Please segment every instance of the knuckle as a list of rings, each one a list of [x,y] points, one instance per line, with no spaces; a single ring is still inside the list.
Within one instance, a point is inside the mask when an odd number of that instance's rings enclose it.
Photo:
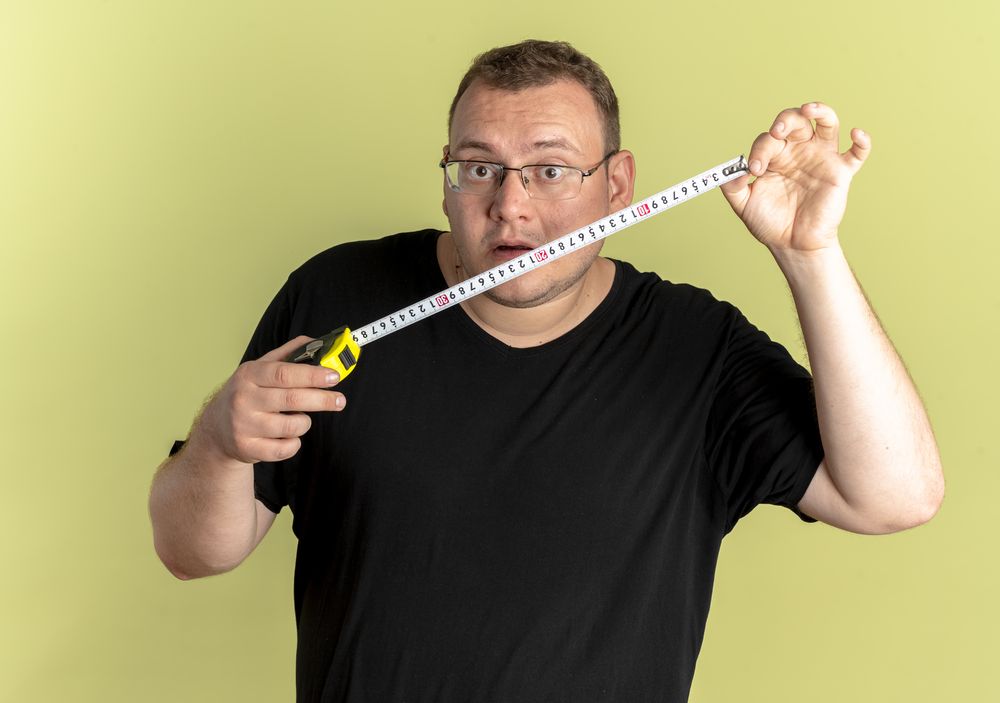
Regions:
[[[299,414],[284,416],[281,422],[280,432],[282,437],[288,438],[300,436],[306,432],[311,425],[311,420],[307,415]]]
[[[272,461],[278,461],[290,458],[296,454],[301,446],[301,441],[297,438],[289,438],[278,442],[274,443],[270,450],[269,454]]]
[[[232,379],[232,385],[236,387],[244,387],[252,384],[256,368],[260,362],[252,361],[242,363],[233,374]]]
[[[242,458],[250,459],[251,461],[256,459],[254,452],[254,442],[245,437],[235,436],[232,443],[235,450],[235,455]]]
[[[290,365],[283,363],[279,363],[275,365],[273,376],[276,385],[280,387],[287,387],[291,384],[292,368]]]
[[[253,432],[253,428],[249,415],[234,416],[229,419],[228,429],[229,435],[234,441],[238,440],[246,442],[251,438],[260,433]]]
[[[250,395],[245,389],[239,388],[234,390],[230,397],[229,406],[231,414],[236,415],[244,415],[250,411],[251,401]]]
[[[757,136],[751,147],[751,151],[759,151],[768,147],[768,145],[776,141],[770,133],[765,132]]]
[[[295,389],[288,389],[283,392],[281,397],[282,409],[297,409],[302,401],[301,393]]]

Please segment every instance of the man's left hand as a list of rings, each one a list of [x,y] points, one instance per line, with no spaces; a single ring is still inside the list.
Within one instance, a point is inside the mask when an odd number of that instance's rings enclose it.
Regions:
[[[872,143],[868,134],[857,128],[851,130],[852,146],[844,154],[839,153],[839,121],[833,109],[822,103],[813,102],[782,111],[775,119],[769,131],[759,135],[752,145],[748,159],[753,182],[748,175],[721,186],[725,197],[753,235],[775,254],[783,252],[811,252],[837,244],[837,230],[845,210],[850,182],[869,154]]]

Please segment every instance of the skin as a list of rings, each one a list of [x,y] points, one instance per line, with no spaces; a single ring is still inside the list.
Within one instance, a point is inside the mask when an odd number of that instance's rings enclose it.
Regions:
[[[914,385],[850,269],[839,241],[839,226],[844,215],[850,183],[871,152],[871,137],[859,128],[850,130],[852,145],[845,153],[838,153],[839,121],[832,107],[814,101],[779,113],[769,129],[756,138],[748,155],[752,173],[723,186],[723,195],[751,233],[768,248],[787,280],[796,305],[814,379],[819,424],[826,456],[798,507],[803,512],[829,524],[858,533],[878,534],[893,532],[923,524],[937,513],[944,496],[944,481],[940,455],[927,415]]]
[[[261,541],[277,516],[255,498],[253,483],[253,462],[286,459],[299,451],[302,437],[312,424],[306,412],[341,411],[347,403],[342,393],[325,390],[340,381],[336,374],[322,367],[287,363],[281,360],[312,339],[301,335],[258,359],[243,363],[207,403],[194,423],[184,448],[160,466],[154,478],[149,503],[156,553],[172,574],[183,580],[221,573],[233,569],[245,559]]]
[[[945,491],[940,456],[925,410],[910,379],[847,264],[837,236],[851,182],[872,149],[869,135],[854,128],[850,150],[838,154],[839,123],[833,110],[820,102],[781,111],[769,129],[755,139],[749,155],[752,173],[721,187],[726,199],[751,233],[768,248],[789,284],[798,311],[815,382],[818,418],[826,456],[798,507],[802,512],[835,526],[860,533],[894,532],[927,522],[939,509]],[[149,503],[157,554],[174,575],[183,579],[220,573],[239,565],[264,537],[276,516],[254,497],[252,463],[294,456],[311,421],[306,412],[341,411],[347,402],[326,369],[280,361],[310,338],[300,336],[257,360],[244,363],[204,407],[182,451],[162,464],[154,478]],[[605,155],[598,108],[583,88],[571,81],[510,93],[474,84],[458,103],[446,152],[456,159],[480,159],[516,166],[533,163],[562,163],[588,169]],[[438,239],[438,261],[449,285],[496,265],[502,244],[535,247],[631,203],[636,166],[630,152],[620,151],[584,183],[579,197],[569,201],[532,201],[518,179],[508,175],[498,193],[488,198],[445,192],[444,209],[452,229]],[[464,309],[485,331],[512,346],[535,346],[559,337],[584,319],[608,295],[614,267],[592,246],[462,304]]]
[[[633,194],[635,166],[631,152],[621,150],[593,175],[584,179],[580,194],[571,200],[551,201],[531,199],[516,172],[506,174],[500,190],[492,197],[455,193],[445,183],[443,208],[452,228],[438,240],[438,258],[449,286],[494,266],[513,255],[497,247],[517,244],[532,249],[630,204]],[[465,92],[456,107],[445,155],[457,160],[467,159],[490,161],[514,167],[542,163],[564,164],[590,170],[607,152],[603,139],[603,122],[593,98],[580,83],[566,80],[515,92],[493,89],[477,81]],[[584,319],[606,297],[614,277],[614,264],[600,257],[600,242],[461,304],[468,315],[489,333],[513,347],[530,347],[556,339]]]

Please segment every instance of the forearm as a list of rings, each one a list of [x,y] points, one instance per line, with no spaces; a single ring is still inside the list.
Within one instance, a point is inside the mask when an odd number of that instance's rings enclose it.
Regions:
[[[938,449],[924,407],[903,364],[871,308],[838,245],[813,252],[774,253],[793,293],[814,377],[817,408],[827,470],[838,491],[852,510],[872,525],[903,526],[923,522],[935,513],[943,495],[943,479]]]
[[[149,502],[156,551],[162,561],[173,574],[183,579],[193,578],[225,572],[237,566],[254,548],[257,529],[256,503],[254,493],[252,464],[246,464],[213,454],[211,447],[201,443],[193,436],[184,449],[162,465],[154,477]]]

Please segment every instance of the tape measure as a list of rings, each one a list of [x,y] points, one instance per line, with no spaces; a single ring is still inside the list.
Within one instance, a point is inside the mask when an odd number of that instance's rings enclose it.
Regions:
[[[737,178],[750,171],[742,155],[679,183],[504,263],[474,276],[438,293],[354,330],[342,327],[306,344],[287,357],[286,361],[324,366],[338,372],[342,380],[353,371],[360,357],[361,347],[395,332],[581,249]]]

